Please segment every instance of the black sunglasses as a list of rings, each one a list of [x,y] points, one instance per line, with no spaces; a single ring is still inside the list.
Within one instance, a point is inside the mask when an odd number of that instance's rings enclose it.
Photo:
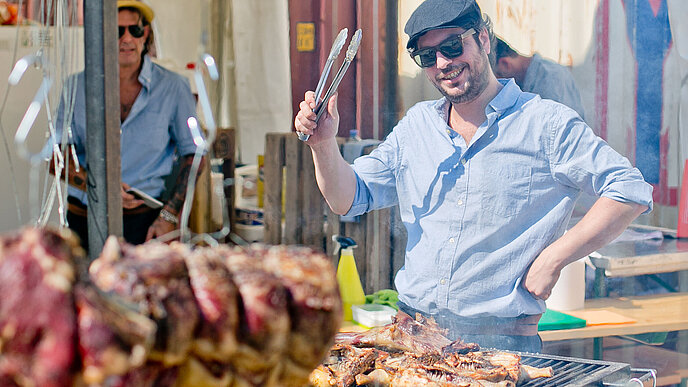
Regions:
[[[436,46],[410,51],[411,56],[417,65],[423,68],[431,67],[436,64],[436,54],[438,51],[448,58],[455,58],[460,56],[464,53],[463,39],[476,33],[476,31],[472,28],[461,34],[448,38]]]
[[[144,26],[136,25],[131,25],[127,26],[118,26],[119,38],[122,38],[124,35],[126,30],[128,29],[130,34],[135,38],[139,38],[143,36],[144,32]]]

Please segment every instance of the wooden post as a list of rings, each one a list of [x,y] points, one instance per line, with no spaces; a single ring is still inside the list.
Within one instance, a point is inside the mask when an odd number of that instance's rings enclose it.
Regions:
[[[235,196],[235,167],[236,163],[235,159],[236,145],[235,128],[230,128],[224,129],[218,127],[216,138],[213,144],[213,152],[215,157],[223,160],[222,168],[223,178],[223,188],[226,204],[226,208],[230,221],[230,231],[234,229],[236,215],[234,210]]]
[[[302,142],[294,135],[285,136],[285,201],[284,205],[285,219],[285,223],[284,244],[299,244],[302,240],[302,233],[304,222],[303,214],[301,210],[303,207],[303,167],[301,155],[301,149]]]
[[[120,191],[121,177],[119,70],[117,51],[117,9],[115,0],[85,2],[84,15],[85,68],[86,113],[87,135],[87,163],[89,172],[87,176],[88,220],[89,257],[94,260],[100,253],[108,235],[122,236],[122,207]]]
[[[282,230],[281,226],[282,212],[282,194],[283,168],[285,161],[284,143],[285,135],[278,133],[266,134],[266,140],[264,162],[264,193],[265,197],[264,202],[264,242],[268,244],[278,244],[282,243]]]

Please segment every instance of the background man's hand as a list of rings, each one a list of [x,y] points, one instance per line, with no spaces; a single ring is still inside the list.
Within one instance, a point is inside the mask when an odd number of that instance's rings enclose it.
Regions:
[[[146,241],[159,237],[173,231],[177,228],[177,225],[158,217],[149,228],[146,238]]]
[[[144,204],[144,201],[136,198],[134,195],[125,192],[131,188],[128,184],[121,182],[121,188],[122,204],[123,208],[128,209],[132,209]]]
[[[323,113],[318,123],[315,122],[316,116],[314,110],[316,106],[315,101],[315,95],[313,91],[306,91],[305,98],[299,105],[300,109],[295,119],[295,131],[310,135],[310,137],[307,143],[312,146],[317,144],[325,140],[335,137],[338,131],[339,121],[339,116],[337,106],[337,100],[338,94],[333,95],[328,102],[327,107],[327,111]]]

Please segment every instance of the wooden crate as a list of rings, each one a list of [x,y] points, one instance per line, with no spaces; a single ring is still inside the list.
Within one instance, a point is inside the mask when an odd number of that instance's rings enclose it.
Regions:
[[[294,244],[310,246],[325,251],[324,239],[325,203],[315,181],[313,161],[308,147],[299,140],[294,134],[287,133],[266,134],[266,144],[263,169],[264,177],[264,241],[269,244]],[[284,214],[284,233],[282,226],[282,214]],[[284,206],[281,198],[284,193]]]
[[[265,227],[264,242],[270,244],[294,244],[310,246],[324,252],[333,257],[333,263],[338,263],[334,253],[335,245],[332,240],[332,235],[343,235],[354,239],[358,246],[354,251],[357,267],[365,290],[368,294],[381,289],[393,288],[393,275],[403,264],[406,240],[406,233],[399,217],[398,208],[379,210],[360,216],[357,222],[342,222],[338,216],[329,210],[317,186],[310,149],[292,133],[274,133],[266,135],[266,144],[264,160],[264,221]],[[281,202],[284,194],[284,206]]]

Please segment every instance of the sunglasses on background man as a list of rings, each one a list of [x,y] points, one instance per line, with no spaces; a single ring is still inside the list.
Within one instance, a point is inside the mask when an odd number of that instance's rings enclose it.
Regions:
[[[455,58],[461,56],[464,51],[463,39],[477,33],[473,28],[471,28],[461,34],[450,37],[445,40],[436,46],[410,51],[411,56],[417,65],[423,68],[433,67],[436,63],[436,53],[439,52],[444,56],[448,58]]]
[[[122,38],[124,35],[126,30],[128,29],[130,34],[135,38],[139,38],[143,36],[144,32],[144,26],[138,25],[131,25],[127,26],[118,26],[119,38]]]

